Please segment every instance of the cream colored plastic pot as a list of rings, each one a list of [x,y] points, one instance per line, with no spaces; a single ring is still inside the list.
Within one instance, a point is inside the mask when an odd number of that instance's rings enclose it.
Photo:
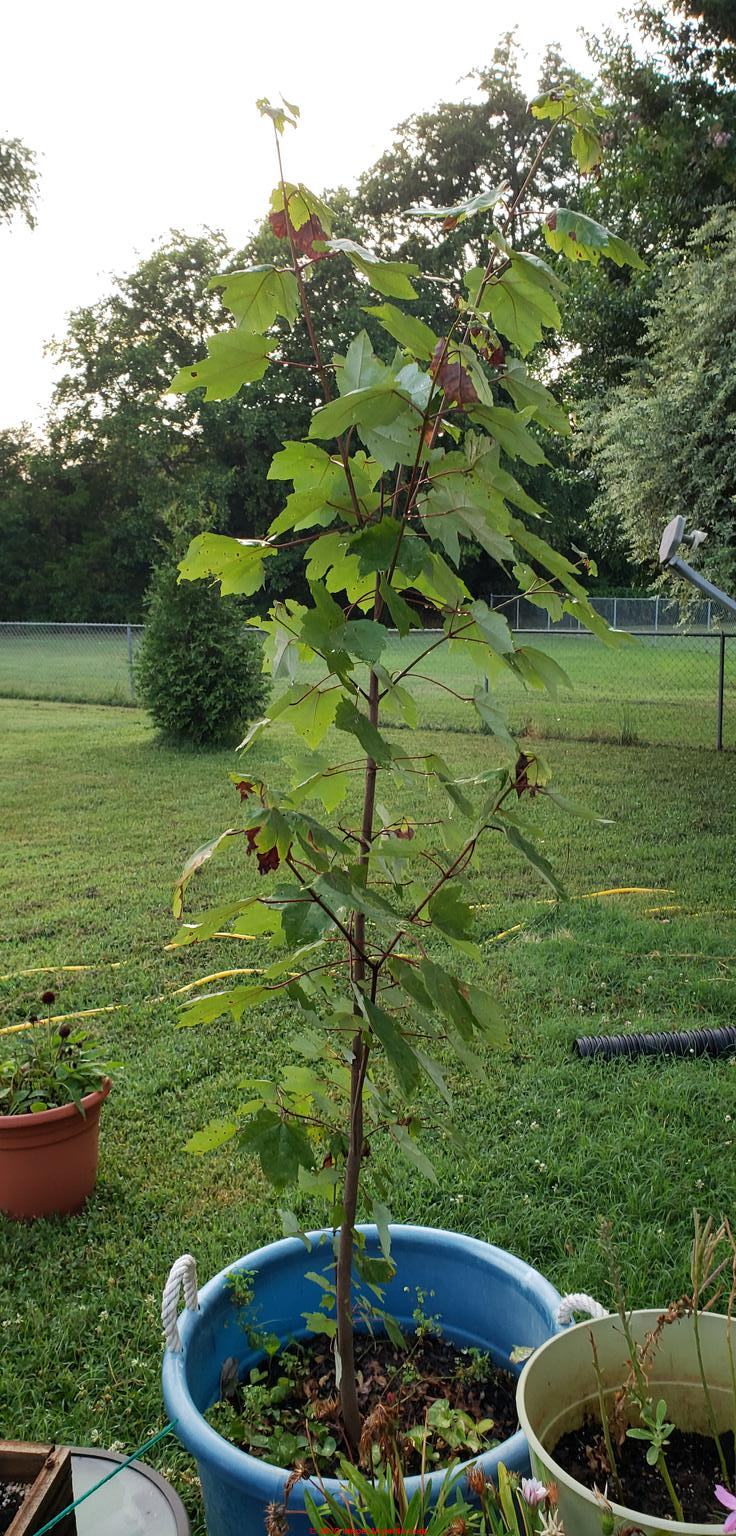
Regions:
[[[607,1399],[611,1399],[627,1375],[627,1348],[617,1314],[576,1325],[541,1345],[523,1368],[516,1393],[520,1425],[528,1440],[533,1471],[544,1482],[558,1485],[559,1513],[567,1536],[601,1536],[602,1508],[591,1490],[574,1480],[554,1459],[554,1446],[566,1432],[580,1427],[587,1416],[599,1418],[596,1386],[592,1364],[591,1332],[595,1340]],[[651,1372],[652,1398],[665,1397],[668,1418],[684,1431],[708,1434],[710,1430],[697,1361],[692,1318],[682,1318],[663,1329]],[[706,1375],[719,1431],[732,1427],[733,1412],[726,1338],[726,1318],[716,1314],[701,1315],[699,1324]],[[703,1520],[691,1524],[649,1515],[611,1502],[616,1531],[625,1526],[647,1534],[665,1531],[676,1536],[713,1536],[723,1529],[726,1510],[719,1520],[715,1500],[713,1510],[703,1511]],[[656,1325],[660,1311],[649,1310],[632,1313],[633,1336],[640,1342]]]

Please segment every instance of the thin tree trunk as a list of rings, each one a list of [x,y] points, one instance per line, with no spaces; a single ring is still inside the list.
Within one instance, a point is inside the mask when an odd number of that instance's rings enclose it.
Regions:
[[[353,1039],[353,1056],[351,1068],[351,1105],[349,1149],[346,1164],[343,1201],[343,1218],[339,1238],[336,1279],[337,1297],[337,1340],[341,1372],[339,1388],[342,1420],[353,1454],[357,1454],[361,1431],[361,1419],[357,1396],[351,1290],[354,1229],[363,1144],[362,1093],[368,1051],[359,1031]]]
[[[352,1046],[349,1148],[346,1162],[343,1199],[343,1218],[339,1236],[336,1281],[337,1341],[341,1372],[339,1391],[343,1424],[353,1453],[357,1454],[361,1431],[361,1417],[357,1398],[351,1289],[354,1229],[364,1140],[363,1111],[363,1092],[369,1049],[359,1028],[354,1037]],[[360,863],[368,863],[373,828],[376,782],[376,762],[367,758],[361,833]],[[369,684],[369,718],[373,725],[377,725],[379,710],[379,681],[371,670]],[[365,916],[361,913],[355,913],[355,941],[361,952],[365,952]],[[353,977],[358,984],[365,983],[366,965],[361,953],[354,956]]]

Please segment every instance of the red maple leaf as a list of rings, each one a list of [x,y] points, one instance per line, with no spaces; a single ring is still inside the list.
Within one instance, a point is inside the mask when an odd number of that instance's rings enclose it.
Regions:
[[[402,824],[394,829],[394,836],[400,840],[412,840],[415,835],[415,829],[408,821],[404,821]]]
[[[305,256],[314,261],[322,259],[329,253],[324,251],[317,251],[314,247],[314,242],[327,240],[327,236],[317,215],[313,214],[297,229],[285,210],[279,210],[269,213],[269,221],[276,237],[283,240],[290,239],[297,253]]]
[[[448,402],[462,407],[477,402],[478,396],[469,373],[462,363],[456,349],[453,353],[445,339],[441,339],[435,347],[429,367],[429,371],[443,390]]]
[[[257,851],[257,858],[259,873],[263,875],[278,868],[280,863],[280,859],[277,846],[275,845],[266,852]]]
[[[256,784],[248,779],[243,779],[236,782],[235,786],[239,794],[241,801],[246,801],[252,793],[256,792]]]
[[[249,857],[251,853],[256,852],[259,873],[263,875],[278,868],[280,864],[280,856],[276,845],[266,851],[257,848],[257,838],[262,829],[259,825],[246,830],[247,847],[246,852]]]
[[[533,799],[539,791],[539,786],[529,780],[528,771],[534,762],[534,758],[522,753],[518,757],[515,767],[515,778],[512,786],[515,790],[519,799],[524,793],[528,793]]]

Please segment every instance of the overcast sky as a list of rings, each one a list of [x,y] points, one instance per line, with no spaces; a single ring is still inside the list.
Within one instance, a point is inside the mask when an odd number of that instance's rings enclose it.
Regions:
[[[288,175],[320,189],[354,181],[390,141],[392,127],[412,112],[470,93],[463,75],[486,62],[498,37],[514,23],[526,52],[525,85],[531,91],[545,43],[558,40],[570,62],[584,68],[587,56],[577,28],[596,30],[615,19],[620,0],[557,0],[510,0],[503,6],[484,0],[464,0],[462,5],[379,0],[356,6],[349,0],[316,0],[312,6],[292,0],[112,0],[25,0],[5,12],[0,63],[0,136],[20,137],[38,153],[42,182],[36,231],[19,226],[0,231],[0,323],[4,365],[0,373],[0,428],[42,419],[54,376],[43,343],[63,331],[67,312],[104,294],[113,272],[125,272],[173,226],[193,233],[203,226],[223,229],[233,244],[241,243],[263,213],[274,179],[271,130],[254,109],[256,97],[281,93],[301,106],[303,122],[288,144]]]

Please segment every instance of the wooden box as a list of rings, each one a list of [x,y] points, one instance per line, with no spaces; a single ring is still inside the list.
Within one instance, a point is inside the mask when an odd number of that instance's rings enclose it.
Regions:
[[[73,1501],[71,1451],[66,1448],[15,1441],[0,1440],[0,1478],[4,1482],[26,1484],[28,1491],[24,1502],[7,1529],[6,1536],[34,1536],[45,1524]],[[76,1520],[73,1510],[64,1520],[60,1521],[49,1536],[76,1536]]]

